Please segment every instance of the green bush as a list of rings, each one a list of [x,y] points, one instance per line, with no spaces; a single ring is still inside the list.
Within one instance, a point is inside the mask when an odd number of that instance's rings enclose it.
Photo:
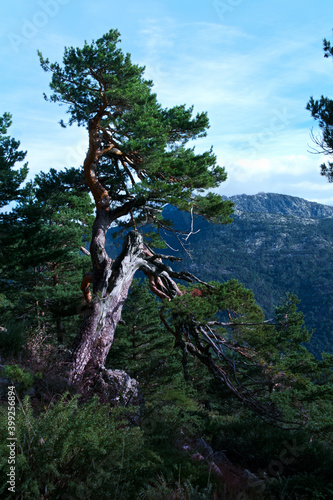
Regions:
[[[27,390],[31,388],[33,384],[34,380],[33,375],[26,370],[22,368],[16,364],[12,365],[5,365],[1,375],[8,379],[11,383],[15,384],[19,384],[22,390]]]
[[[130,427],[123,418],[123,410],[100,405],[96,399],[78,407],[78,397],[70,398],[65,394],[58,403],[48,408],[37,417],[34,416],[29,399],[25,398],[22,409],[17,412],[16,422],[17,454],[16,471],[18,480],[17,493],[27,500],[39,498],[43,495],[49,499],[58,498],[108,498],[127,499],[134,498],[137,485],[143,488],[145,477],[153,475],[160,458],[144,450],[142,431],[137,427]],[[1,498],[13,498],[7,490],[6,482],[8,450],[6,446],[7,430],[7,409],[1,411],[0,433],[1,437],[0,456],[0,476],[2,476],[0,491]]]

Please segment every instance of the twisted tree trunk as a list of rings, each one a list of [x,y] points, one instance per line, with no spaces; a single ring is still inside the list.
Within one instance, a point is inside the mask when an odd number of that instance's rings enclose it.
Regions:
[[[95,372],[104,367],[105,361],[112,344],[116,327],[121,317],[121,312],[135,273],[144,264],[144,257],[142,236],[137,232],[133,231],[128,234],[124,243],[122,252],[115,261],[111,260],[100,246],[104,239],[103,232],[100,227],[96,234],[91,247],[93,251],[92,256],[95,261],[94,285],[94,294],[74,344],[72,366],[70,377],[70,383],[80,383],[85,370],[93,368]]]

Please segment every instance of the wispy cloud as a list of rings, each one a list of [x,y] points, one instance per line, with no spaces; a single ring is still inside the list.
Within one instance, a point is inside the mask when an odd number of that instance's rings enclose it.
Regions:
[[[261,39],[240,30],[213,23],[179,23],[170,19],[162,21],[151,19],[143,31],[146,36],[144,57],[149,61],[148,70],[153,76],[154,68],[164,68],[156,82],[156,90],[163,104],[169,106],[178,103],[195,104],[195,110],[207,110],[211,121],[211,127],[208,138],[200,144],[204,146],[214,145],[220,164],[225,165],[229,174],[229,179],[221,189],[231,194],[242,192],[274,191],[275,187],[281,191],[310,198],[327,190],[325,180],[319,176],[319,158],[308,154],[309,133],[311,118],[304,108],[308,99],[314,74],[322,76],[327,70],[322,63],[317,62],[318,52],[313,50],[314,38],[312,34],[303,37],[292,33],[275,36],[263,44]],[[162,51],[150,49],[155,43]]]

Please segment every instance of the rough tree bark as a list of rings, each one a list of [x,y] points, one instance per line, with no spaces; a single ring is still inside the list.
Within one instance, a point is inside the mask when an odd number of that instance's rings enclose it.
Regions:
[[[102,253],[97,248],[94,257],[98,262],[95,266],[98,272],[94,276],[94,297],[91,302],[74,345],[73,354],[73,363],[70,378],[71,383],[79,382],[87,366],[96,370],[104,366],[106,358],[112,344],[116,327],[120,319],[122,309],[135,273],[143,263],[142,237],[139,233],[132,231],[128,235],[124,243],[123,250],[117,259],[113,262],[106,254],[101,257]]]

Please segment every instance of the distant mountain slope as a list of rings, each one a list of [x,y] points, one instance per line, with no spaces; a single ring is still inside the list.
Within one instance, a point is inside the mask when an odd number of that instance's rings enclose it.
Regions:
[[[260,193],[254,196],[244,195],[230,197],[235,203],[235,212],[233,224],[227,225],[217,225],[208,223],[201,218],[195,218],[194,230],[201,230],[191,237],[187,248],[193,260],[180,248],[177,254],[184,259],[178,266],[188,270],[206,280],[216,280],[225,281],[232,278],[238,279],[254,292],[257,302],[264,310],[268,318],[274,315],[274,306],[278,305],[287,292],[292,292],[298,295],[301,300],[300,307],[305,316],[307,326],[310,330],[315,329],[310,348],[318,357],[322,351],[333,352],[333,208],[286,195]],[[165,217],[175,221],[175,227],[187,231],[190,227],[190,216],[168,205],[164,212]],[[177,242],[170,236],[165,236],[171,247],[177,247]]]
[[[268,213],[303,217],[314,218],[322,218],[333,217],[333,207],[320,204],[315,202],[311,202],[300,198],[291,196],[271,193],[259,193],[256,195],[237,195],[227,198],[234,202],[236,209],[243,212],[258,213]]]

